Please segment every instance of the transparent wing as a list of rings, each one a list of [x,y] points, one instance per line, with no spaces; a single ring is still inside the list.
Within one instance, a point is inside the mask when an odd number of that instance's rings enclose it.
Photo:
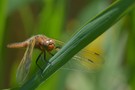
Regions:
[[[29,44],[22,59],[20,64],[19,65],[18,69],[17,70],[16,78],[18,83],[23,84],[29,72],[30,67],[31,63],[31,59],[33,50],[35,43],[35,39],[33,39],[29,41]]]
[[[101,54],[97,53],[96,52],[85,49],[82,50],[71,59],[73,60],[70,60],[67,64],[62,67],[62,69],[73,70],[78,71],[82,71],[89,72],[94,71],[100,68],[101,68],[102,65],[104,61],[104,59]],[[61,47],[56,49],[58,50],[57,51],[64,45],[64,43],[60,41],[56,40],[54,41],[58,44],[55,45],[59,45],[55,47]]]
[[[89,50],[82,50],[72,58],[67,64],[62,67],[62,69],[64,69],[76,71],[86,72],[90,73],[94,71],[95,73],[95,69],[96,70],[100,69],[104,61],[103,57],[97,53],[94,52]]]
[[[64,42],[54,39],[53,39],[55,42],[56,49],[59,49],[57,50],[61,49],[64,44]]]
[[[96,53],[89,50],[82,50],[77,54],[67,63],[61,68],[64,69],[76,71],[86,72],[89,73],[94,72],[100,69],[104,61],[103,57],[100,55]]]

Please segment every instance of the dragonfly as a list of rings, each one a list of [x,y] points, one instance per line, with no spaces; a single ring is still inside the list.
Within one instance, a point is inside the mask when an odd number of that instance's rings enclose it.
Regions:
[[[22,42],[9,44],[6,46],[9,48],[24,48],[25,46],[26,50],[22,59],[18,67],[16,75],[17,82],[24,82],[29,72],[31,64],[32,56],[33,49],[36,48],[40,50],[41,52],[37,58],[36,60],[36,64],[41,71],[43,71],[43,69],[39,66],[41,65],[38,65],[39,58],[43,55],[45,57],[43,57],[45,61],[45,62],[49,63],[48,59],[47,61],[46,58],[46,53],[48,53],[53,56],[52,51],[55,50],[59,51],[60,47],[62,47],[62,46],[64,43],[58,40],[53,39],[48,37],[44,35],[36,35]],[[100,65],[101,59],[100,55],[98,53],[92,52],[86,50],[82,50],[82,51],[78,53],[78,54],[73,57],[73,61],[80,61],[75,65],[84,66],[88,69],[96,66],[96,67]],[[72,63],[74,62],[69,62]],[[79,64],[80,63],[82,64]],[[89,67],[90,66],[92,67]]]

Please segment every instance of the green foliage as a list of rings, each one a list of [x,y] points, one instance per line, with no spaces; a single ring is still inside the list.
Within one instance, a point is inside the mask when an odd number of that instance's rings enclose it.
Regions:
[[[4,41],[4,31],[6,18],[7,8],[7,0],[1,0],[0,3],[0,44],[1,42],[0,47],[0,74],[1,72],[0,79],[0,88],[2,84],[3,85],[2,81],[3,81],[2,75],[3,77],[4,75],[4,73],[2,73],[3,68],[4,70],[3,66],[5,63],[3,59],[2,61],[3,56],[2,58],[3,54],[2,51],[4,46],[2,44]]]

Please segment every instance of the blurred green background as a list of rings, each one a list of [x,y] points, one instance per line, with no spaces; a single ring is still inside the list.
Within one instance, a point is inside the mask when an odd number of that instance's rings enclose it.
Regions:
[[[34,35],[43,34],[49,37],[60,40],[65,42],[69,40],[77,30],[79,28],[87,22],[91,18],[109,6],[109,5],[116,0],[57,0],[0,0],[0,89],[13,88],[17,87],[16,76],[16,71],[19,64],[23,56],[25,49],[10,49],[5,46],[8,44],[14,42],[21,42]],[[135,10],[134,10],[124,17],[100,37],[101,38],[97,46],[97,42],[93,47],[97,50],[102,49],[104,59],[104,63],[100,71],[96,72],[97,73],[86,74],[82,72],[76,72],[62,69],[57,72],[51,76],[48,80],[40,85],[36,90],[135,90],[135,54],[134,56],[135,50]],[[33,57],[33,62],[32,66],[35,67],[35,59],[41,51],[34,50]],[[95,50],[94,48],[90,50]]]

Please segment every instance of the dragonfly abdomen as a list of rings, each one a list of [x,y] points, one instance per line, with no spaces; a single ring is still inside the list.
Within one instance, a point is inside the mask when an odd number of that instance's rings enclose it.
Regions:
[[[7,47],[10,48],[18,48],[27,47],[29,43],[26,41],[24,42],[16,43],[8,44]]]

